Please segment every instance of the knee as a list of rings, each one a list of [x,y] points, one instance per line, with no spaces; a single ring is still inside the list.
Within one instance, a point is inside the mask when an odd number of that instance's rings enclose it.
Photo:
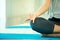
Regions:
[[[34,30],[40,33],[41,33],[45,32],[41,29],[43,29],[42,25],[43,27],[44,25],[43,19],[44,20],[46,19],[39,17],[41,18],[36,18],[34,22],[35,23],[31,22],[33,21],[31,20],[30,24],[33,30]]]
[[[37,17],[34,22],[34,24],[32,20],[31,19],[30,25],[33,27],[38,27],[43,25],[46,24],[45,21],[45,19],[41,17]]]
[[[31,19],[30,24],[32,27],[35,26],[39,25],[42,21],[40,21],[44,18],[38,18],[38,17],[34,20],[34,24],[32,20]]]

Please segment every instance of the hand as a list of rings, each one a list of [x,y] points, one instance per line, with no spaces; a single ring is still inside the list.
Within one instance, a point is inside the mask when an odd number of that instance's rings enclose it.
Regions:
[[[25,20],[27,21],[32,20],[34,24],[34,22],[36,17],[36,15],[30,13],[28,16],[29,17]]]

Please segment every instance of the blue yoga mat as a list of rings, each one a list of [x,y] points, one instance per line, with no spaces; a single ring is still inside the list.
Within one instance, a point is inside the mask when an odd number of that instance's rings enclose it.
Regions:
[[[6,39],[11,40],[9,39],[13,40],[12,39],[18,40],[16,39],[23,40],[60,40],[60,38],[51,38],[45,37],[41,37],[41,35],[37,34],[10,34],[4,33],[0,33],[0,40],[8,40]]]
[[[8,39],[17,39],[15,40],[20,39],[21,39],[24,40],[22,39],[27,40],[60,40],[60,38],[54,38],[42,37],[42,35],[40,34],[18,34],[6,33],[0,33],[0,39],[5,39],[3,40]],[[12,26],[14,27],[10,26],[6,28],[32,28],[29,26]]]
[[[31,28],[31,26],[7,26],[9,27],[5,27],[8,28]]]
[[[26,39],[38,39],[42,36],[39,34],[10,34],[4,33],[0,33],[0,38],[15,38]]]

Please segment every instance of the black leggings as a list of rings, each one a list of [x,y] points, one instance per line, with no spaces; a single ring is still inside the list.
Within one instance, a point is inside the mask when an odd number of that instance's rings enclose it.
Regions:
[[[54,21],[53,19],[46,20],[46,19],[39,17],[37,17],[34,22],[34,24],[31,20],[30,24],[33,30],[34,30],[40,33],[45,34],[52,34],[54,30],[54,26],[55,24],[59,24],[60,22],[59,23]]]

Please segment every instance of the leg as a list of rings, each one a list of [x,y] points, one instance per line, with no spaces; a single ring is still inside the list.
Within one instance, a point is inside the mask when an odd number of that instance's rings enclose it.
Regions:
[[[45,34],[49,34],[53,33],[54,29],[54,23],[51,22],[43,18],[36,18],[33,24],[31,20],[31,24],[30,22],[32,29],[40,33]]]
[[[60,25],[56,25],[55,23],[54,32],[60,32]]]

